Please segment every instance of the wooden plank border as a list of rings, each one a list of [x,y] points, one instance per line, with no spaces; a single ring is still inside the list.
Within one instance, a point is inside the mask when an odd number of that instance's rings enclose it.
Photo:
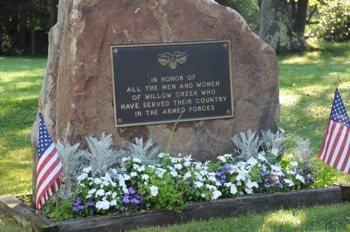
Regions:
[[[159,225],[160,226],[184,223],[194,220],[207,220],[211,218],[220,218],[236,216],[245,214],[249,212],[255,212],[257,213],[284,208],[285,209],[298,206],[309,206],[330,204],[334,204],[349,200],[344,198],[344,189],[341,185],[336,187],[309,189],[287,192],[283,192],[268,194],[260,194],[248,196],[216,200],[218,201],[191,204],[180,214],[170,211],[152,211],[128,215],[122,215],[96,216],[55,223],[40,215],[36,215],[34,210],[20,201],[15,197],[10,195],[0,196],[0,209],[17,220],[21,224],[26,225],[31,224],[34,231],[102,231],[108,229],[115,231],[119,231],[127,229],[135,229],[139,227],[143,227]]]

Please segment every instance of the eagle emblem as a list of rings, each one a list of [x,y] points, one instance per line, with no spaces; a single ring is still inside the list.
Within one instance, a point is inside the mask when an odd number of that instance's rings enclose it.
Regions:
[[[187,52],[182,52],[176,51],[172,53],[168,52],[160,54],[158,54],[157,58],[159,63],[164,66],[168,66],[167,65],[172,69],[174,69],[176,68],[178,64],[184,64],[187,60]]]

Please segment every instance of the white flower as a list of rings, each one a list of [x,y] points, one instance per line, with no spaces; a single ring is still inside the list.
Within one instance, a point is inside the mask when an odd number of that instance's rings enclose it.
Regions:
[[[191,156],[188,156],[183,158],[185,162],[184,161],[184,166],[187,167],[191,165],[191,160],[192,160]]]
[[[296,179],[302,181],[300,182],[305,183],[305,181],[304,177],[299,174],[298,173],[295,177]]]
[[[175,169],[177,169],[181,170],[183,168],[182,164],[179,163],[174,165]]]
[[[147,180],[145,181],[149,180],[149,175],[147,174],[143,174],[141,177],[142,180]]]
[[[112,168],[110,170],[115,176],[118,172],[116,169]]]
[[[195,187],[197,188],[201,188],[203,185],[203,183],[199,181],[195,181],[194,184]]]
[[[101,178],[102,182],[101,186],[109,186],[110,184],[110,183],[107,178],[103,177]]]
[[[93,195],[96,191],[95,187],[94,189],[90,189],[88,192],[88,196],[87,194],[86,198],[91,198],[92,197],[92,193]]]
[[[178,173],[174,170],[173,169],[170,173],[173,177],[177,177]]]
[[[145,165],[143,165],[137,169],[138,172],[142,172],[145,171]]]
[[[288,179],[284,179],[285,183],[290,187],[292,187],[294,184],[292,180]]]
[[[112,198],[116,198],[117,194],[118,193],[114,192],[112,194]]]
[[[252,194],[253,192],[253,187],[254,187],[258,188],[258,184],[255,182],[250,181],[252,180],[248,180],[247,184],[246,182],[246,186],[245,190],[247,193],[248,194]]]
[[[110,202],[110,206],[115,206],[117,203],[115,199]]]
[[[99,178],[94,178],[94,183],[98,185],[102,183],[102,180]]]
[[[88,194],[92,194],[96,192],[97,191],[94,187],[92,190],[91,188],[88,192]]]
[[[247,162],[247,164],[251,164],[249,165],[254,166],[259,162],[253,157],[251,157]]]
[[[278,156],[278,154],[279,150],[277,148],[273,148],[272,147],[271,152],[274,156]]]
[[[208,195],[206,193],[202,193],[201,196],[203,198],[204,198]]]
[[[157,175],[160,179],[162,179],[164,174],[166,171],[166,170],[161,168],[157,168],[155,171]]]
[[[108,196],[112,194],[112,193],[113,192],[109,191],[105,193],[105,196]]]
[[[132,159],[129,157],[123,157],[122,159],[122,163],[124,163]]]
[[[214,185],[206,184],[206,188],[209,190],[216,190],[217,189]]]
[[[209,172],[208,175],[208,180],[210,180],[214,182],[218,181],[217,180],[215,176],[216,174],[213,172]]]
[[[258,188],[258,186],[257,182],[252,182],[251,180],[247,180],[249,181],[246,183],[246,186],[249,188],[253,188],[254,187]]]
[[[245,189],[245,190],[247,194],[252,194],[253,192],[253,190],[248,188]]]
[[[104,189],[100,189],[96,191],[96,197],[100,196],[104,196],[105,194],[105,193]]]
[[[181,162],[182,159],[180,158],[170,157],[171,162],[174,164],[180,162]]]
[[[124,174],[123,177],[124,180],[130,180],[131,179],[130,175],[126,174]]]
[[[237,193],[237,188],[235,184],[231,183],[227,183],[223,184],[227,187],[230,187],[230,192],[233,196],[234,195]]]
[[[216,158],[222,162],[226,163],[226,157],[222,156],[219,156]]]
[[[116,187],[116,183],[112,181],[109,183],[114,187]]]
[[[88,179],[88,174],[84,172],[85,173],[83,173],[77,177],[78,182],[79,181],[82,181],[86,179],[87,177]]]
[[[191,178],[191,172],[188,172],[184,174],[183,179],[186,180],[190,178]]]
[[[293,170],[287,169],[286,173],[290,175],[295,175],[296,174],[295,170]]]
[[[239,172],[238,173],[237,178],[236,176],[236,181],[241,181],[239,180],[245,181],[249,172],[248,171],[243,168],[245,167],[241,167],[235,171]]]
[[[93,169],[91,168],[93,167],[89,166],[85,168],[84,167],[83,172],[88,173]]]
[[[273,165],[271,165],[271,171],[277,172],[281,172],[282,169],[281,166]]]
[[[96,202],[95,208],[96,207],[97,209],[104,210],[108,210],[110,206],[110,203],[106,200],[104,198],[104,200]]]
[[[166,156],[167,154],[162,152],[158,154],[158,158],[162,158]]]
[[[194,174],[197,180],[198,179],[199,181],[203,181],[203,177],[200,173],[196,172]]]
[[[137,176],[137,172],[132,172],[131,171],[130,176],[133,177]]]
[[[222,186],[222,183],[218,181],[216,181],[215,184],[217,186]]]
[[[185,167],[189,167],[191,164],[191,162],[189,161],[185,161],[184,164]]]
[[[290,164],[291,166],[296,167],[298,166],[298,162],[295,162],[291,161]]]
[[[156,196],[158,195],[158,187],[153,185],[150,187],[151,193],[151,195],[155,197]]]
[[[141,159],[137,158],[133,158],[133,162],[137,163],[141,163]]]
[[[268,161],[267,160],[265,156],[265,154],[266,153],[263,152],[259,153],[257,158],[262,161],[264,162]]]
[[[214,190],[213,195],[211,199],[211,200],[215,200],[219,198],[222,194],[219,190]]]
[[[136,170],[141,166],[137,164],[133,164],[133,169],[137,169]]]

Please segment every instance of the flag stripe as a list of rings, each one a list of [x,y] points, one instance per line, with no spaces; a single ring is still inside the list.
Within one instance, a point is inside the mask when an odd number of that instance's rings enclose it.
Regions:
[[[37,176],[36,193],[36,213],[41,208],[60,187],[60,183],[59,176],[63,171],[63,167],[58,153],[47,130],[43,117],[41,113],[39,113],[40,123],[39,127],[38,150]]]
[[[343,163],[345,156],[346,156],[349,144],[349,135],[348,128],[344,128],[342,135],[341,144],[340,143],[340,148],[337,153],[337,156],[334,156],[331,162],[331,166],[335,167],[338,169],[340,169],[339,164]]]
[[[340,139],[343,129],[343,127],[338,123],[334,123],[335,125],[334,130],[331,135],[331,141],[329,145],[329,148],[331,149],[328,149],[326,158],[325,162],[329,165],[334,154],[337,154],[338,147]]]
[[[335,92],[331,113],[324,140],[320,150],[317,156],[326,163],[331,166],[342,171],[349,173],[350,167],[349,158],[350,160],[350,120],[347,113],[346,109],[339,92],[337,88]]]

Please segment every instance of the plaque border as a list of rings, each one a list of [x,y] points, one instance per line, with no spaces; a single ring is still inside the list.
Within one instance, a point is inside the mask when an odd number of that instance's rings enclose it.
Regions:
[[[223,119],[234,118],[234,104],[232,80],[232,65],[231,40],[209,40],[207,41],[180,42],[162,43],[157,43],[137,44],[133,44],[127,45],[123,44],[119,45],[110,45],[111,62],[112,72],[112,77],[113,97],[113,101],[115,128],[138,126],[155,125],[173,123],[180,122],[178,123],[185,122],[189,122],[207,120]],[[114,72],[113,55],[113,49],[116,48],[137,47],[160,46],[188,45],[197,44],[212,44],[215,43],[228,43],[229,67],[229,73],[230,79],[229,77],[231,100],[231,114],[219,116],[204,117],[196,118],[183,119],[179,118],[172,120],[164,120],[148,122],[132,123],[128,123],[118,124],[117,109],[116,105],[115,80]]]

